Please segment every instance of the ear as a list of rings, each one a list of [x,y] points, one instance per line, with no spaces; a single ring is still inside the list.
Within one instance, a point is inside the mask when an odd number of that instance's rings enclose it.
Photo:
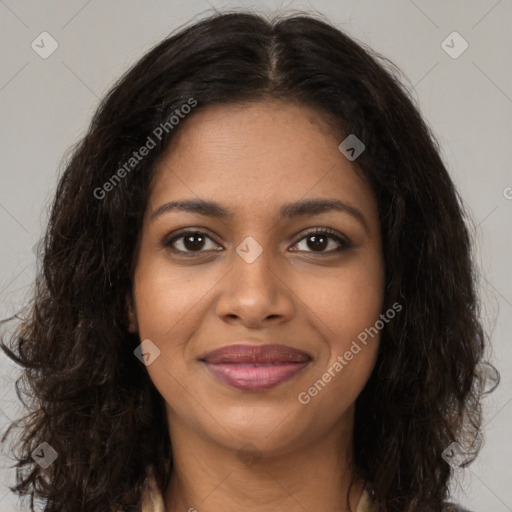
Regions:
[[[138,332],[138,327],[137,318],[135,310],[134,302],[131,296],[129,294],[126,298],[126,305],[127,317],[128,323],[127,328],[129,332],[134,333]]]

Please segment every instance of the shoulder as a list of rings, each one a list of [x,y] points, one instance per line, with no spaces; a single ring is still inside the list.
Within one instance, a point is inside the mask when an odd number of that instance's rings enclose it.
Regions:
[[[164,512],[165,510],[164,497],[158,488],[153,467],[149,467],[146,472],[145,486],[141,498],[141,512]]]
[[[365,485],[361,499],[356,512],[383,512],[381,507],[376,504],[374,496],[374,490],[372,485],[368,481]],[[446,501],[444,501],[440,511],[436,506],[436,510],[433,510],[431,506],[426,507],[422,512],[473,512],[458,504]]]

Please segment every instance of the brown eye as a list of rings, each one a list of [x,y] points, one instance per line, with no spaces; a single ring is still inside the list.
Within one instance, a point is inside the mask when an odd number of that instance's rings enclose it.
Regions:
[[[304,245],[311,250],[303,249],[307,252],[311,252],[326,253],[326,254],[338,252],[347,249],[351,246],[350,242],[333,230],[326,228],[322,228],[310,232],[303,236],[297,244],[305,240]],[[326,251],[329,246],[331,249]]]
[[[212,238],[202,231],[188,230],[172,237],[171,239],[164,241],[163,245],[174,253],[181,253],[185,254],[190,253],[194,253],[206,252],[204,249],[208,250],[208,241],[213,242]],[[209,250],[218,250],[211,246]],[[218,244],[214,243],[214,247]]]

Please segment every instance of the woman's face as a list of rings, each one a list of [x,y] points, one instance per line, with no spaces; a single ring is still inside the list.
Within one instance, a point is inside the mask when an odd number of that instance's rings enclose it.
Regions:
[[[251,104],[210,106],[186,118],[158,165],[142,229],[134,279],[131,330],[138,330],[141,340],[152,340],[147,370],[155,386],[166,401],[171,433],[180,426],[234,450],[250,442],[262,451],[277,454],[311,441],[333,428],[351,428],[354,403],[373,370],[380,336],[360,336],[378,321],[383,301],[384,273],[377,205],[369,186],[354,172],[352,163],[337,149],[344,137],[323,122],[321,114],[304,107],[271,100]],[[255,369],[225,361],[221,366],[201,360],[211,351],[233,344],[283,345],[308,355],[306,363],[290,363],[277,358],[272,369],[267,362]],[[191,202],[188,208],[172,208],[168,202]],[[345,203],[338,209],[320,205],[325,201]]]

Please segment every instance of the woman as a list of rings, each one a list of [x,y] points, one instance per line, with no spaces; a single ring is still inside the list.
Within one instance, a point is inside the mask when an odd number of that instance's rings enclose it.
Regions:
[[[35,298],[5,353],[25,368],[21,383],[33,399],[17,449],[18,493],[45,500],[47,511],[155,511],[296,510],[413,512],[431,510],[462,510],[445,503],[453,468],[469,464],[479,450],[481,418],[480,401],[489,367],[482,365],[486,338],[479,320],[470,242],[461,201],[440,157],[435,139],[399,80],[396,68],[386,68],[371,51],[320,19],[304,15],[268,21],[253,13],[224,13],[183,28],[150,51],[116,85],[101,104],[84,139],[77,145],[60,181],[51,212]]]

